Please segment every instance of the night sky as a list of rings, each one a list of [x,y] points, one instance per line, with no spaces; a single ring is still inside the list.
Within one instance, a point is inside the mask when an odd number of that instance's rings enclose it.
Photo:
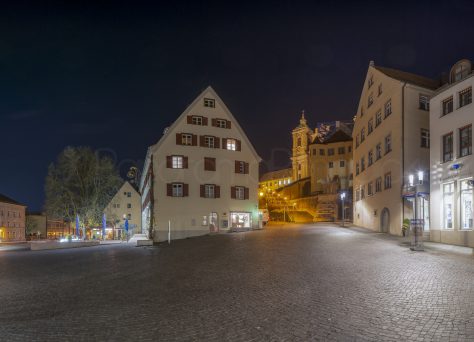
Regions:
[[[43,185],[48,166],[66,145],[88,145],[113,155],[122,173],[133,163],[142,164],[148,146],[157,142],[163,131],[207,85],[212,85],[239,121],[265,163],[264,168],[272,169],[285,167],[290,143],[290,129],[297,125],[301,110],[305,108],[311,128],[320,121],[352,118],[355,113],[369,60],[375,60],[375,64],[404,70],[435,78],[461,58],[474,59],[474,4],[467,0],[447,2],[421,1],[416,4],[384,1],[355,5],[339,1],[304,4],[293,1],[260,3],[222,2],[211,3],[196,1],[192,4],[174,1],[142,5],[132,2],[116,2],[73,5],[32,5],[19,1],[13,6],[3,6],[0,15],[0,89],[1,144],[0,192],[26,204],[32,210],[42,209],[44,195]]]

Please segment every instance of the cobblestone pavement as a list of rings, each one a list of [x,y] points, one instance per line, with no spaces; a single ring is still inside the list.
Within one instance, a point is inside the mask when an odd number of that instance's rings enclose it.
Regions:
[[[164,244],[154,248],[137,248],[120,245],[111,245],[79,249],[33,252],[1,252],[0,257],[0,341],[90,341],[117,340],[182,341],[191,340],[214,341],[294,341],[322,340],[327,341],[451,341],[474,340],[474,258],[439,252],[412,252],[398,240],[385,235],[327,225],[276,226],[259,231],[202,237],[172,242],[171,246]]]

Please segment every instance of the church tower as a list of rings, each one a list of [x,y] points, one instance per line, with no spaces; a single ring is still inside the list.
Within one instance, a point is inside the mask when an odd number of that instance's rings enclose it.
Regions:
[[[294,181],[305,178],[310,176],[309,167],[309,147],[311,136],[312,131],[308,126],[304,114],[304,110],[302,112],[299,124],[292,132],[292,136],[293,140],[292,145],[293,145],[292,152],[292,159],[293,179]]]

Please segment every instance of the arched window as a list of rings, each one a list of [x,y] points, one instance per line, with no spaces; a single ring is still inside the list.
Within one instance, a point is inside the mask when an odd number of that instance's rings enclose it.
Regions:
[[[297,142],[297,146],[301,146],[301,137],[298,137]]]
[[[450,76],[450,83],[453,83],[458,81],[464,78],[471,73],[471,63],[468,59],[463,59],[455,64],[451,69]]]

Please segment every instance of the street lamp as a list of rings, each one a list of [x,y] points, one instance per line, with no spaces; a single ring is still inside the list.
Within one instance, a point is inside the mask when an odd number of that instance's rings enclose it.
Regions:
[[[342,227],[344,227],[345,217],[345,213],[344,200],[346,196],[346,193],[344,192],[343,191],[340,195],[340,196],[342,203]]]
[[[413,223],[414,237],[414,241],[411,249],[415,251],[423,251],[422,241],[423,240],[419,241],[419,236],[422,235],[423,227],[423,220],[418,220],[418,200],[417,202],[418,194],[418,185],[423,184],[424,176],[424,171],[417,171],[418,184],[414,185],[414,175],[412,174],[409,175],[409,183],[410,187],[415,186],[414,201],[414,218]]]

